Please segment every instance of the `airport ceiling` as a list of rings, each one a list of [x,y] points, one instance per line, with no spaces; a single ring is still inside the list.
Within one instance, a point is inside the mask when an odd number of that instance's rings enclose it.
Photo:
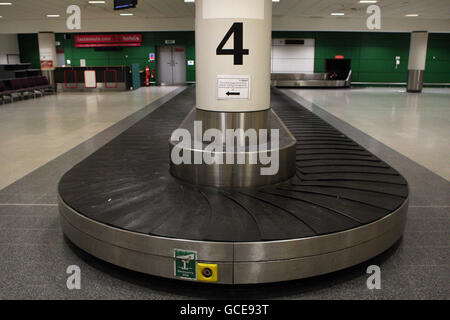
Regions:
[[[114,0],[105,0],[106,4],[89,4],[87,0],[0,0],[0,2],[10,2],[14,5],[6,6],[0,5],[0,28],[8,22],[15,24],[19,21],[28,21],[31,27],[32,21],[40,21],[40,26],[50,19],[46,15],[60,15],[60,18],[53,18],[53,20],[64,20],[66,16],[66,8],[71,4],[76,4],[80,6],[82,11],[82,20],[87,21],[93,20],[104,21],[111,24],[110,28],[115,28],[111,20],[122,19],[146,19],[150,20],[165,19],[188,19],[193,21],[194,13],[194,4],[186,3],[182,0],[139,0],[137,8],[133,9],[117,11],[112,10]],[[283,19],[292,19],[298,17],[306,19],[329,19],[331,13],[336,12],[345,13],[344,17],[332,17],[330,18],[343,20],[362,19],[367,16],[366,10],[369,4],[360,4],[358,0],[281,0],[273,5],[275,18],[282,22]],[[405,14],[419,14],[415,19],[439,20],[448,22],[449,27],[446,31],[450,31],[450,0],[378,0],[377,5],[381,6],[382,18],[399,19],[399,23],[406,19],[411,19]],[[134,17],[120,17],[118,13],[133,13]],[[49,22],[48,26],[53,26],[53,22]],[[23,32],[22,28],[19,32]]]
[[[7,0],[3,2],[12,2],[13,6],[0,6],[0,15],[6,18],[17,19],[33,19],[46,18],[46,14],[65,14],[65,10],[70,3],[80,5],[83,14],[90,18],[108,18],[118,15],[118,11],[112,10],[113,0],[105,0],[106,4],[89,4],[87,0]],[[334,12],[344,12],[347,18],[362,16],[366,15],[367,4],[360,4],[358,0],[280,0],[279,4],[274,2],[274,16],[325,17]],[[405,14],[418,13],[422,18],[445,19],[450,18],[450,0],[379,0],[377,5],[381,6],[382,14],[388,17],[404,18]],[[137,9],[126,10],[139,17],[156,18],[167,18],[194,17],[194,4],[186,3],[182,0],[139,0]]]

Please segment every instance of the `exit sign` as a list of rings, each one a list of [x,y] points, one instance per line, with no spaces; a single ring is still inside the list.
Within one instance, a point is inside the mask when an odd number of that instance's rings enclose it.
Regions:
[[[335,55],[335,59],[344,59],[345,58],[344,55]]]

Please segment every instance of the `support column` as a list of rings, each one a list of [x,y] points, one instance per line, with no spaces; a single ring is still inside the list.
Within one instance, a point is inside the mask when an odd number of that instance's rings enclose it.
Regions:
[[[295,174],[296,140],[270,107],[270,64],[272,17],[272,0],[196,0],[196,106],[173,134],[169,142],[171,157],[171,172],[173,176],[193,184],[220,187],[252,187],[277,183],[288,180]]]
[[[53,72],[56,66],[56,60],[57,56],[56,53],[56,49],[55,34],[52,32],[39,32],[38,35],[39,50],[40,58],[41,69],[43,73],[47,78],[52,85],[54,85],[54,77]]]
[[[196,0],[196,56],[197,62],[196,73],[197,119],[203,121],[203,128],[231,129],[268,128],[270,101],[270,64],[272,13],[272,0],[230,0],[226,1],[218,0]]]
[[[410,50],[408,72],[408,77],[407,92],[421,92],[423,87],[426,60],[428,39],[428,31],[415,31],[411,33]]]

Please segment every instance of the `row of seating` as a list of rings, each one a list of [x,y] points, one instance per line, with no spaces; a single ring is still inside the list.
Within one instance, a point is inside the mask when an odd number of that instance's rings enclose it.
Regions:
[[[0,102],[3,103],[8,101],[13,102],[17,99],[22,99],[29,96],[33,96],[34,98],[48,94],[53,94],[54,90],[45,76],[37,76],[35,77],[17,78],[6,80],[0,80]]]

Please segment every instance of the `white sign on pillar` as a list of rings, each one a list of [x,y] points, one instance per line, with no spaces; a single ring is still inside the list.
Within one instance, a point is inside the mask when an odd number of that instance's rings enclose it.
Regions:
[[[217,89],[218,87],[217,99],[221,100],[226,99],[250,99],[250,87],[251,89],[250,80],[250,76],[230,75],[219,75],[217,78]]]
[[[270,65],[272,14],[272,0],[266,0],[196,0],[196,47],[197,109],[220,112],[246,112],[266,110],[270,108]]]

